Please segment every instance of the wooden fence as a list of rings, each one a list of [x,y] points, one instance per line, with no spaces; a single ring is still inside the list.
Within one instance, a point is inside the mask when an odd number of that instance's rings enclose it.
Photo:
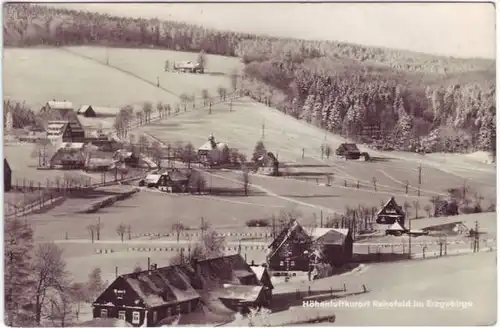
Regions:
[[[68,186],[42,187],[44,186],[24,186],[12,185],[12,191],[19,191],[24,193],[31,192],[35,192],[39,191],[40,195],[28,203],[20,207],[14,207],[14,211],[10,213],[5,213],[5,218],[24,216],[33,212],[61,202],[68,196],[75,193],[89,191],[101,187],[127,183],[139,179],[144,176],[145,172],[140,172],[138,174],[120,179],[104,182],[86,185]]]

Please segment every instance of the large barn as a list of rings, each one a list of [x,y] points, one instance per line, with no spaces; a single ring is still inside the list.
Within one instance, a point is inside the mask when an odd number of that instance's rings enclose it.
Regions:
[[[272,291],[260,282],[250,267],[239,254],[198,261],[193,260],[189,263],[158,268],[154,266],[145,271],[138,272],[122,275],[116,278],[93,303],[93,318],[115,318],[129,322],[134,326],[157,326],[166,322],[176,321],[189,321],[190,316],[198,316],[201,308],[208,306],[214,301],[219,306],[224,306],[227,312],[231,310],[245,312],[250,308],[268,305]]]

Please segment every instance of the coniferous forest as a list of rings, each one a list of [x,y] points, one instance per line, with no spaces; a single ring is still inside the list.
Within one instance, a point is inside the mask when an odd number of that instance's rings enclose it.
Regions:
[[[27,4],[6,4],[4,8],[4,45],[9,47],[88,45],[98,45],[114,47],[151,47],[182,51],[196,52],[239,57],[246,64],[240,85],[252,98],[276,108],[296,118],[359,142],[372,143],[386,149],[462,152],[481,150],[496,152],[495,60],[463,59],[430,55],[401,50],[377,48],[331,41],[314,41],[278,38],[220,31],[178,22],[127,18]],[[22,115],[33,119],[23,111]]]

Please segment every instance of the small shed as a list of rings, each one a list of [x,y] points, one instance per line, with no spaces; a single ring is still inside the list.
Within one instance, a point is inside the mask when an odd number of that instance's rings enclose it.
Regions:
[[[336,150],[336,155],[339,156],[345,157],[347,159],[358,159],[361,157],[361,153],[356,144],[354,143],[342,143]]]
[[[381,224],[386,224],[391,225],[397,222],[403,227],[405,223],[405,219],[406,215],[403,210],[402,207],[397,204],[394,197],[391,197],[383,207],[379,210],[377,214],[376,223]]]
[[[10,166],[6,158],[4,158],[4,192],[8,192],[11,190],[12,186],[12,171]]]

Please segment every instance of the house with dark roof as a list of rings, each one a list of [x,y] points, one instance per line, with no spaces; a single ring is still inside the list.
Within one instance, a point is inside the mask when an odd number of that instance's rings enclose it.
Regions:
[[[140,185],[146,186],[152,188],[157,188],[160,190],[170,192],[187,192],[189,183],[189,175],[176,168],[172,168],[168,169],[164,168],[150,173],[146,176],[144,180],[140,182]]]
[[[347,159],[358,159],[361,157],[361,153],[356,144],[354,143],[342,143],[336,150],[336,154],[337,156],[341,156]]]
[[[99,107],[95,106],[87,105],[83,105],[85,106],[81,106],[77,111],[77,114],[86,117],[114,117],[118,115],[120,111],[120,108]]]
[[[11,190],[12,186],[12,171],[10,166],[6,158],[4,158],[4,192],[8,192]]]
[[[268,247],[267,263],[270,270],[275,271],[308,271],[310,266],[310,262],[307,254],[309,253],[311,246],[311,238],[301,225],[296,220],[292,220],[284,227],[278,235]]]
[[[149,270],[118,276],[93,303],[93,318],[115,318],[127,321],[134,326],[156,326],[160,324],[180,322],[192,323],[192,316],[198,320],[204,315],[208,308],[225,307],[222,312],[247,311],[251,307],[258,307],[268,305],[272,291],[260,283],[255,274],[250,267],[239,254],[198,261],[193,260],[189,263],[158,268],[154,265]]]
[[[59,111],[62,112],[74,111],[74,108],[73,103],[65,100],[63,101],[56,101],[55,99],[51,101],[49,101],[41,108],[40,113],[44,114],[53,110]]]
[[[394,197],[391,197],[381,209],[377,212],[376,217],[376,223],[378,224],[391,225],[397,222],[403,227],[404,227],[406,215],[402,207],[397,204]]]
[[[86,159],[83,148],[83,143],[79,143],[75,146],[64,146],[58,149],[49,161],[51,167],[55,168],[70,169],[82,169],[85,167]]]
[[[194,270],[188,266],[171,266],[148,270],[119,276],[93,303],[93,318],[115,318],[126,321],[137,327],[146,323],[146,326],[153,326],[161,320],[172,315],[189,313],[198,307],[200,300],[200,294],[191,286],[191,276],[195,273],[188,270]]]
[[[337,267],[344,265],[352,261],[353,253],[353,239],[351,229],[329,228],[315,228],[311,234],[313,244],[313,248],[317,249],[321,254],[322,261]]]

